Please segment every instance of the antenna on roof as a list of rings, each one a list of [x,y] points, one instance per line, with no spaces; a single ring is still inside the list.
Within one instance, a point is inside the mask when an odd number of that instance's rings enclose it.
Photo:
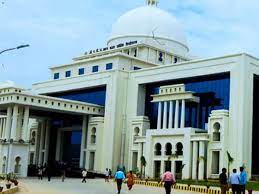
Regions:
[[[152,6],[157,6],[159,1],[160,0],[146,0],[147,5]]]

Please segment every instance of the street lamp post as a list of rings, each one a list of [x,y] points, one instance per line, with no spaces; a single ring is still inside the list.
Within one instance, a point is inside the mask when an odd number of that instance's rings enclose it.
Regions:
[[[31,45],[27,44],[26,45],[22,45],[12,48],[7,49],[0,51],[0,55],[1,54],[5,52],[14,50],[19,49],[26,48],[24,47],[28,47]]]
[[[10,145],[12,142],[11,143],[10,138],[11,134],[10,133],[9,135],[9,142],[6,143],[8,143],[7,158],[6,163],[7,161],[6,168],[6,174],[11,173],[7,170],[9,170],[9,166],[10,152]],[[31,46],[28,44],[24,45],[20,45],[16,47],[2,50],[1,52],[0,50],[0,54],[4,53],[5,52],[14,50],[19,49],[25,48]],[[9,132],[11,133],[11,131]]]

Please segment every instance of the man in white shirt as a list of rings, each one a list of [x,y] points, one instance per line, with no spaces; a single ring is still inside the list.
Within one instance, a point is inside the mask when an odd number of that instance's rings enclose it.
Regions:
[[[82,177],[83,177],[82,183],[86,183],[87,172],[86,169],[83,169],[82,173]]]
[[[110,169],[106,168],[105,173],[105,182],[109,182],[109,170]]]
[[[230,175],[229,180],[230,183],[232,188],[232,193],[234,194],[238,194],[239,192],[239,176],[236,169],[233,169],[233,173]]]

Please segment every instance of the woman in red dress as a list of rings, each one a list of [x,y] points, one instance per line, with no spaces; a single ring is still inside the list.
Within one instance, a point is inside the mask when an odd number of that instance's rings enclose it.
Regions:
[[[131,190],[134,184],[134,176],[131,170],[127,175],[127,185],[129,190]]]

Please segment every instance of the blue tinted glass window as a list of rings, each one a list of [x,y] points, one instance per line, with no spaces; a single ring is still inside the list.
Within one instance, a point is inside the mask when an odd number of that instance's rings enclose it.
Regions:
[[[134,65],[134,70],[138,70],[142,68],[135,66]]]
[[[97,66],[93,66],[92,68],[92,72],[98,72],[99,67]]]
[[[80,68],[78,71],[79,76],[80,75],[83,75],[85,72],[85,68]]]
[[[106,63],[106,70],[111,70],[113,68],[113,64],[112,63],[108,63],[107,65]]]
[[[72,131],[71,140],[71,144],[78,145],[76,144],[81,144],[81,140],[82,132],[74,131]]]
[[[59,79],[59,73],[54,73],[54,79]]]
[[[193,94],[201,99],[199,104],[192,102],[186,102],[185,117],[185,126],[188,127],[200,128],[205,129],[205,124],[208,123],[208,117],[212,110],[229,109],[230,83],[230,79],[229,72],[225,74],[209,75],[205,76],[183,79],[176,80],[172,80],[164,82],[148,84],[146,86],[146,96],[145,115],[149,117],[151,126],[151,128],[155,129],[157,125],[158,103],[151,103],[152,99],[151,94],[159,94],[159,87],[164,85],[185,84],[186,91],[191,91],[195,93]]]
[[[70,77],[71,75],[71,71],[70,70],[65,72],[65,77]]]
[[[106,87],[97,87],[99,88],[85,89],[76,91],[64,92],[55,94],[51,94],[50,96],[57,97],[65,99],[73,100],[90,103],[96,104],[104,106],[105,105],[106,93]]]

